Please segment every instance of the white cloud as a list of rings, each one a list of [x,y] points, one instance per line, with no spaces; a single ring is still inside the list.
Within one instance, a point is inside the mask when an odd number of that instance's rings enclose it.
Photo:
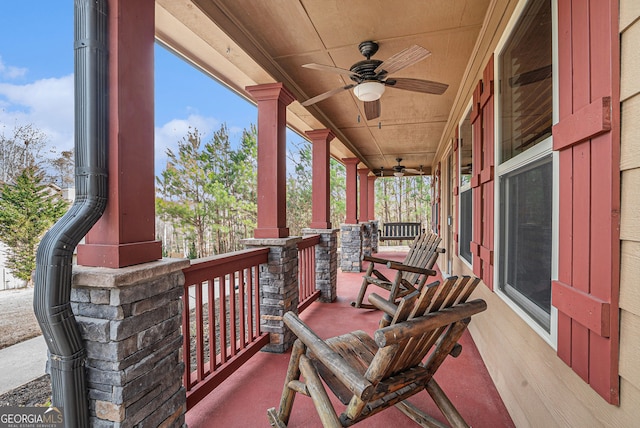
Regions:
[[[0,77],[8,79],[14,79],[25,76],[27,72],[27,69],[13,66],[8,66],[4,64],[0,56]]]
[[[55,147],[58,151],[71,149],[73,145],[74,119],[74,91],[73,74],[59,78],[48,78],[25,84],[0,83],[0,124],[10,129],[17,125],[32,125],[46,135],[49,149]]]
[[[166,152],[168,148],[175,150],[178,142],[187,135],[189,128],[198,130],[204,137],[205,141],[211,134],[215,130],[220,126],[220,121],[214,118],[204,116],[196,114],[191,114],[185,119],[173,119],[161,126],[155,128],[155,157],[156,175],[159,175],[166,165]]]

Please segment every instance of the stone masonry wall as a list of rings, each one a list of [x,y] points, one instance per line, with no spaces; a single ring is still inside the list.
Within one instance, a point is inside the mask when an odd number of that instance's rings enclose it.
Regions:
[[[181,356],[182,336],[181,331],[182,297],[184,282],[183,268],[189,266],[189,261],[165,259],[160,261],[119,269],[96,268],[75,266],[71,299],[87,352],[86,367],[91,427],[185,427],[186,397],[182,382],[184,365]]]
[[[303,236],[320,234],[320,242],[316,247],[315,255],[316,265],[316,289],[322,291],[318,301],[325,302],[332,302],[336,300],[337,296],[337,229],[314,229],[306,228],[302,230]]]
[[[258,247],[270,247],[268,263],[260,266],[260,302],[261,330],[270,333],[270,343],[262,349],[267,352],[282,353],[292,346],[296,336],[284,325],[283,315],[290,310],[296,312],[299,301],[298,282],[298,259],[297,242],[302,238],[298,237],[291,237],[287,238],[247,239],[242,241],[247,248]]]
[[[340,267],[343,272],[360,272],[362,269],[362,246],[363,224],[341,224],[341,262]]]

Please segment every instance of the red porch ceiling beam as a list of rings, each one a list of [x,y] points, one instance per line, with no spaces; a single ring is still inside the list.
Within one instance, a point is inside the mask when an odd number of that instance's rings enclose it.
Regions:
[[[318,229],[331,229],[330,213],[330,143],[335,137],[331,130],[325,129],[316,130],[306,131],[306,135],[311,139],[312,145],[312,220],[309,228]]]
[[[283,238],[289,236],[289,230],[286,226],[286,108],[296,98],[281,82],[251,86],[245,88],[257,102],[258,112],[258,184],[257,188],[258,204],[257,208],[258,212],[257,227],[254,231],[254,238]]]
[[[149,262],[162,258],[161,242],[155,239],[154,125],[154,34],[155,28],[154,13],[155,1],[149,0],[132,2],[124,0],[110,0],[109,5],[109,132],[108,202],[104,214],[86,236],[85,244],[78,246],[78,264],[88,266],[117,268]]]

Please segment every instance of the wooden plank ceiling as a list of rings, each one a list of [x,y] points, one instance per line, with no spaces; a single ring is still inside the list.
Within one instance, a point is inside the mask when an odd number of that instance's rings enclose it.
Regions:
[[[405,167],[416,169],[421,165],[429,172],[463,75],[482,25],[490,0],[263,0],[156,0],[156,36],[159,41],[245,97],[244,86],[281,81],[292,91],[299,101],[290,106],[288,116],[289,125],[298,132],[328,127],[338,136],[331,144],[331,154],[337,159],[358,156],[366,167],[378,172],[381,166],[389,174],[399,157]],[[349,89],[308,107],[303,107],[298,103],[330,90],[352,83],[349,76],[303,68],[302,64],[315,63],[349,69],[353,64],[364,59],[358,50],[359,42],[375,40],[380,48],[373,58],[383,60],[416,43],[432,52],[429,57],[392,75],[396,77],[424,79],[445,83],[450,86],[443,95],[422,94],[388,87],[381,99],[381,116],[367,122],[362,104]]]

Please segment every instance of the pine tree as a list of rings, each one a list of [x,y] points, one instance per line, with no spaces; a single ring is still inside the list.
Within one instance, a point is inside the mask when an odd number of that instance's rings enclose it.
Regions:
[[[35,257],[38,244],[43,234],[68,210],[68,204],[58,195],[43,184],[43,173],[34,166],[23,169],[15,178],[15,184],[6,183],[0,186],[0,240],[8,247],[7,256],[7,266],[13,273],[18,278],[28,281],[35,267]]]

